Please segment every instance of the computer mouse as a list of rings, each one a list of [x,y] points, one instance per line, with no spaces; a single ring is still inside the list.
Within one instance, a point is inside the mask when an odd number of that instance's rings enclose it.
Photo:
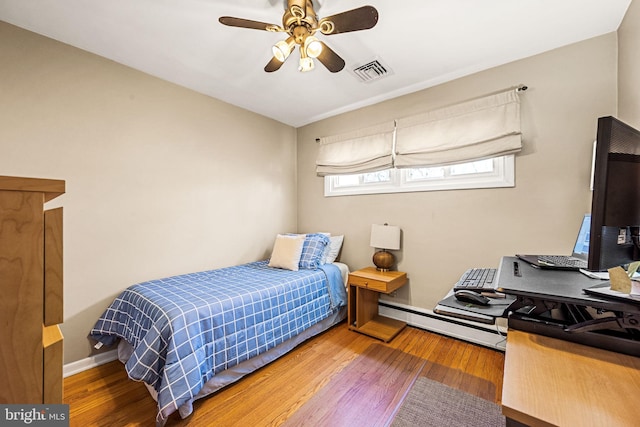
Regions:
[[[480,305],[489,305],[490,299],[476,292],[469,290],[459,290],[454,293],[456,299],[462,302]]]

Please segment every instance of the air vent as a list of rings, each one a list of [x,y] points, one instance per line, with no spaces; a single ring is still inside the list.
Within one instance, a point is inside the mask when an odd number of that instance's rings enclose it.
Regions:
[[[383,65],[379,59],[377,59],[370,62],[360,66],[356,67],[353,72],[362,82],[368,83],[379,79],[391,74],[390,68],[385,65]]]

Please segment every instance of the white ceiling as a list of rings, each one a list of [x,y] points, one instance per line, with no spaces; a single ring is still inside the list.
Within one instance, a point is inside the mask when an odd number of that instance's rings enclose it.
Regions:
[[[297,51],[277,72],[267,73],[262,70],[271,58],[271,45],[284,38],[282,34],[223,26],[217,21],[220,16],[232,16],[280,25],[286,0],[0,0],[0,20],[10,23],[110,59],[136,69],[296,127],[357,108],[435,85],[502,64],[617,30],[631,0],[317,0],[313,3],[320,18],[369,4],[379,11],[379,24],[369,30],[320,37],[347,62],[345,70],[332,74],[316,61],[316,69],[307,73],[297,72]],[[377,58],[392,71],[388,76],[365,84],[350,70]],[[506,87],[527,82],[504,82]]]

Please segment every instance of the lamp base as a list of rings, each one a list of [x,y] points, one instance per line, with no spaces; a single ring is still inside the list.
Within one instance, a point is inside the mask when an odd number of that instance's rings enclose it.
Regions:
[[[395,256],[391,253],[383,250],[376,252],[373,256],[373,262],[379,271],[388,271],[392,268],[395,263]]]

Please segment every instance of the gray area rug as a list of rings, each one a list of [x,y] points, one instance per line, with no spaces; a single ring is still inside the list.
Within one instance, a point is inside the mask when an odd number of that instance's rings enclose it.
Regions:
[[[505,418],[502,414],[500,406],[494,403],[478,397],[458,390],[424,377],[419,377],[408,393],[391,425],[393,427],[424,427],[435,426],[439,427],[448,426],[465,427],[502,427],[506,425]]]

